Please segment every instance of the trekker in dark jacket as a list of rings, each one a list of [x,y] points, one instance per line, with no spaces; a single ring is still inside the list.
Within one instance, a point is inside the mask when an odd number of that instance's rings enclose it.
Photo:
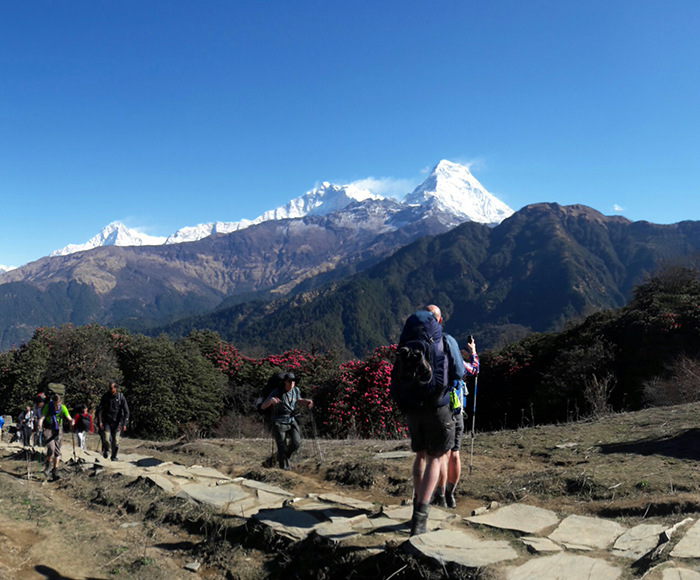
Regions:
[[[84,451],[86,450],[86,433],[93,433],[93,424],[91,415],[88,413],[88,409],[86,405],[83,405],[78,408],[78,412],[74,418],[74,430],[77,436],[78,442],[78,447]]]
[[[301,436],[298,425],[294,417],[295,408],[297,404],[309,408],[313,408],[313,400],[301,398],[299,389],[295,385],[295,376],[291,372],[284,375],[284,385],[272,391],[268,397],[261,405],[262,411],[272,407],[271,426],[273,435],[277,445],[277,456],[279,467],[286,470],[290,469],[289,460],[292,455],[301,445]]]
[[[106,393],[102,397],[96,411],[96,419],[102,442],[102,450],[103,456],[106,460],[111,448],[111,460],[117,460],[119,445],[120,434],[126,430],[129,418],[129,409],[124,395],[117,390],[117,386],[115,382],[111,382]]]

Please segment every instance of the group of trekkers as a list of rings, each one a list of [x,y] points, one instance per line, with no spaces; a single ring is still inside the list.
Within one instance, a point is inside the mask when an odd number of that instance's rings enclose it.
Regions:
[[[415,455],[412,471],[414,493],[410,535],[426,533],[430,503],[451,509],[456,507],[455,491],[461,472],[460,448],[464,429],[464,410],[467,392],[464,376],[477,376],[479,369],[479,361],[474,340],[470,335],[465,348],[469,361],[464,361],[455,338],[442,332],[442,316],[439,307],[430,304],[423,310],[414,313],[406,321],[398,345],[391,377],[391,395],[405,416],[411,440],[411,448]]]
[[[461,474],[460,446],[464,432],[464,412],[468,391],[464,379],[468,376],[476,376],[479,371],[479,361],[473,337],[469,336],[465,348],[468,360],[464,360],[457,342],[452,336],[442,332],[442,313],[437,305],[429,305],[423,310],[414,313],[406,321],[397,347],[396,358],[391,377],[391,396],[405,416],[411,440],[411,448],[415,455],[412,469],[413,489],[413,511],[411,523],[411,535],[426,533],[429,504],[455,509],[456,505],[455,490]],[[277,446],[277,463],[281,469],[289,469],[289,458],[300,446],[301,436],[295,417],[295,406],[299,404],[308,408],[313,406],[313,400],[301,398],[293,373],[277,373],[271,377],[257,402],[258,409],[269,414],[270,428]],[[265,464],[270,467],[274,462],[271,457]]]
[[[58,468],[60,461],[64,427],[68,425],[77,439],[79,448],[86,451],[86,435],[93,432],[93,420],[87,405],[81,405],[76,408],[73,417],[61,400],[61,392],[39,393],[34,397],[33,406],[28,404],[17,419],[17,437],[23,446],[46,446],[46,462],[44,474],[54,480],[59,479]],[[126,430],[129,418],[129,409],[125,398],[114,382],[110,382],[95,411],[95,420],[101,439],[103,457],[116,461],[119,447],[120,434]],[[64,390],[57,385],[49,384],[50,390]]]
[[[442,315],[438,306],[430,305],[408,317],[401,334],[391,375],[390,394],[405,416],[411,440],[411,448],[415,455],[412,468],[413,492],[413,509],[411,523],[411,535],[426,533],[429,508],[431,504],[454,509],[456,505],[455,490],[461,474],[460,447],[464,431],[464,411],[467,393],[465,377],[478,375],[479,361],[474,340],[470,335],[465,346],[468,361],[464,360],[456,339],[442,332]],[[33,435],[35,445],[45,445],[47,450],[46,475],[50,469],[53,480],[58,478],[57,470],[60,458],[64,420],[77,435],[79,448],[85,449],[85,436],[94,429],[87,406],[79,407],[72,418],[57,392],[47,398],[40,392],[35,399],[33,409],[29,404],[18,419],[18,432],[23,444],[29,446]],[[256,402],[259,410],[266,415],[277,447],[276,459],[280,469],[289,470],[291,457],[301,446],[301,434],[296,418],[296,405],[312,409],[314,401],[302,397],[292,372],[274,374]],[[128,402],[112,381],[96,409],[95,418],[101,438],[103,457],[117,460],[120,436],[127,428],[129,413]],[[266,461],[267,467],[274,464],[274,456]]]

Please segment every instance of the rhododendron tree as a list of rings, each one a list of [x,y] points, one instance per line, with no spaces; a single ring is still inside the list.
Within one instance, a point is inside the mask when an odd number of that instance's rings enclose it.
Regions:
[[[337,384],[327,385],[325,389],[316,389],[314,396],[321,432],[334,437],[393,438],[407,436],[407,429],[401,414],[389,396],[390,377],[396,345],[387,347],[380,347],[373,351],[366,360],[352,360],[341,365]]]

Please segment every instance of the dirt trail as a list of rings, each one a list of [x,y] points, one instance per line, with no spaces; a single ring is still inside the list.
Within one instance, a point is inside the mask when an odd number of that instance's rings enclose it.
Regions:
[[[135,577],[154,580],[186,578],[188,573],[183,570],[185,562],[174,547],[191,544],[192,539],[184,533],[174,535],[171,530],[150,526],[145,522],[92,511],[84,503],[74,500],[60,484],[28,482],[6,473],[0,473],[0,579],[32,580],[46,578],[70,580],[122,577]]]

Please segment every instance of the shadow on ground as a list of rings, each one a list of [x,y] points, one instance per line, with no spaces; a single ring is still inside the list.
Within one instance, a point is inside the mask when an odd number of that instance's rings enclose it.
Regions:
[[[652,455],[662,455],[682,459],[700,460],[700,429],[694,428],[685,431],[674,437],[666,437],[619,443],[603,444],[599,446],[602,454],[634,454],[647,456]]]

